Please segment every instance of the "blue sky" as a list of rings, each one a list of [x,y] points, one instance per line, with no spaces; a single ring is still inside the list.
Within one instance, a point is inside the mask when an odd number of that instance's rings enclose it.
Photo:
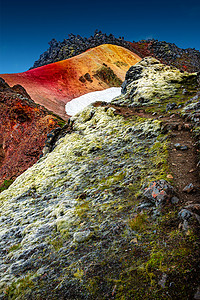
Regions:
[[[182,48],[195,48],[200,51],[200,0],[195,0],[185,1],[171,0],[164,2],[155,0],[149,1],[121,1],[105,0],[97,1],[85,0],[45,1],[27,1],[17,0],[19,1],[0,0],[0,73],[13,73],[27,71],[39,57],[48,47],[48,43],[53,37],[60,41],[67,37],[69,33],[79,34],[88,37],[94,33],[96,28],[108,34],[113,33],[116,37],[123,36],[126,40],[133,41],[137,41],[141,39],[154,38],[159,40],[173,43]]]

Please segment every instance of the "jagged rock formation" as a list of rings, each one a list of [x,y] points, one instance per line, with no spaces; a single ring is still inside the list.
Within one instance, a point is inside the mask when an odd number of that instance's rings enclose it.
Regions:
[[[30,97],[22,86],[18,85],[11,87],[0,77],[0,185],[8,183],[10,179],[13,180],[38,160],[43,148],[47,133],[51,131],[53,128],[58,127],[60,123],[64,123],[64,121],[53,115],[43,107],[35,103]]]
[[[65,112],[65,104],[74,98],[93,91],[102,90],[114,86],[120,86],[125,77],[126,72],[129,68],[131,66],[138,62],[141,58],[136,55],[125,48],[113,45],[101,45],[82,54],[72,58],[22,73],[12,74],[6,74],[0,75],[3,78],[11,85],[20,84],[27,90],[33,100],[65,119],[68,118]]]
[[[197,74],[183,74],[184,78],[192,77],[195,82],[189,87],[186,83],[187,93],[182,94],[184,80],[174,95],[174,86],[182,78],[178,70],[168,84],[167,90],[173,90],[167,99],[160,98],[159,103],[152,101],[145,109],[128,107],[125,101],[123,106],[96,102],[71,118],[65,128],[48,137],[49,151],[33,166],[16,179],[9,189],[0,194],[1,215],[0,220],[1,275],[0,286],[2,299],[139,299],[191,299],[198,294],[199,282],[199,207],[197,202],[200,192],[196,186],[196,192],[182,195],[170,173],[172,168],[177,161],[173,161],[169,166],[171,155],[178,151],[171,150],[171,139],[177,138],[173,130],[189,129],[186,134],[192,145],[191,132],[193,124],[175,123],[170,112],[183,112],[183,106],[187,106],[187,101],[197,102],[198,94]],[[159,70],[166,68],[151,59],[148,68],[148,78],[159,78]],[[199,183],[196,170],[187,173],[187,180],[196,175],[195,185]],[[166,112],[166,105],[175,101],[178,107]],[[165,94],[164,77],[156,81]],[[172,68],[167,68],[165,75],[171,77]],[[137,68],[134,76],[133,67],[129,72],[134,80],[137,73]],[[140,66],[147,64],[147,59],[143,59]],[[188,162],[187,158],[183,164],[186,169]],[[156,76],[155,65],[159,66]]]
[[[48,50],[43,53],[38,60],[34,63],[33,68],[35,68],[55,62],[63,60],[80,54],[91,48],[93,48],[103,44],[112,44],[116,45],[121,46],[137,54],[143,58],[147,56],[152,56],[164,63],[168,65],[174,66],[184,71],[193,72],[200,70],[200,52],[197,50],[189,48],[187,49],[182,49],[178,47],[172,43],[168,43],[164,41],[153,40],[144,40],[137,42],[131,42],[125,41],[123,37],[116,38],[112,34],[108,35],[96,30],[93,36],[86,38],[79,35],[69,34],[68,39],[64,39],[63,42],[59,42],[54,39],[48,43],[50,46]]]

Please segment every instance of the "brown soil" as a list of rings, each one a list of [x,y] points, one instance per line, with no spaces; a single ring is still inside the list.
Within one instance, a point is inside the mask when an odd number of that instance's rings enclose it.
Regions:
[[[3,148],[3,140],[0,136],[0,168],[1,166],[3,163],[3,162],[5,155]]]
[[[170,116],[163,116],[161,120],[165,129],[170,132],[170,137],[169,156],[168,160],[170,172],[169,176],[172,175],[173,184],[176,190],[177,195],[180,201],[179,204],[182,205],[186,205],[194,203],[200,203],[200,174],[197,166],[198,160],[198,151],[195,147],[195,141],[192,135],[192,124],[183,120],[179,115],[175,114]],[[126,118],[136,115],[142,117],[154,119],[159,119],[159,115],[152,116],[154,115],[147,113],[142,109],[134,108],[120,107],[110,104],[105,106],[113,107],[116,109],[115,114],[123,115]],[[191,183],[194,185],[195,189],[190,193],[183,192],[183,188]],[[174,145],[178,143],[189,148],[186,150],[176,150]],[[94,106],[98,106],[102,105],[99,101]]]
[[[4,157],[4,152],[2,147],[0,145],[0,168],[3,163]]]

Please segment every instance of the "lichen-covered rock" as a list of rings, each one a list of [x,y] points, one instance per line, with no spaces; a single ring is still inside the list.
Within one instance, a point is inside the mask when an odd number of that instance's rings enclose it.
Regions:
[[[180,72],[178,69],[160,63],[159,61],[152,57],[146,57],[136,64],[129,69],[126,75],[125,80],[122,86],[122,94],[114,99],[112,103],[119,105],[140,106],[158,103],[162,103],[162,100],[174,95],[182,88],[182,85],[190,84],[197,81],[197,74],[195,73]]]
[[[181,209],[181,210],[179,213],[179,217],[181,220],[181,224],[180,222],[179,227],[185,231],[188,231],[192,226],[196,225],[197,221],[200,225],[200,204],[196,203],[198,204],[189,205]]]

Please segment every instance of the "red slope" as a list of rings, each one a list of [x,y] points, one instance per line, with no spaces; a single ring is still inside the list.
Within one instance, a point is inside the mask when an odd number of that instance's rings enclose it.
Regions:
[[[100,90],[110,87],[109,84],[93,76],[99,69],[106,65],[112,69],[119,79],[124,80],[126,72],[129,68],[142,59],[140,57],[128,50],[122,47],[114,45],[102,45],[89,50],[84,53],[72,58],[44,66],[21,73],[0,75],[0,77],[4,78],[8,84],[12,86],[16,84],[20,84],[26,89],[28,93],[35,102],[40,104],[51,110],[63,118],[66,118],[65,111],[65,104],[74,98],[93,91]],[[88,81],[82,82],[78,79],[86,73],[89,73],[93,81]]]
[[[32,101],[30,97],[22,87],[18,86],[11,88],[4,82],[0,79],[0,191],[1,189],[1,184],[6,180],[14,179],[37,161],[42,153],[47,135],[52,130],[59,126],[60,120],[56,117],[52,116],[52,114],[44,108]]]

